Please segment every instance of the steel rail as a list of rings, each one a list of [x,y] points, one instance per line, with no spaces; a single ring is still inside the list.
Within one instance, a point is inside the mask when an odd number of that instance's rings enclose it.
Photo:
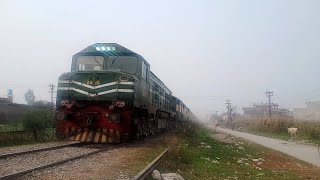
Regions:
[[[26,170],[11,174],[0,177],[0,180],[6,180],[17,179],[17,178],[29,173],[51,167],[57,166],[65,163],[71,161],[78,159],[84,158],[101,152],[111,150],[118,148],[120,148],[125,146],[129,143],[124,143],[120,146],[116,146],[107,148],[103,148],[95,151],[77,156],[69,158],[59,161],[48,164],[41,166],[36,167],[31,169]]]
[[[135,176],[131,179],[136,180],[144,180],[148,175],[152,173],[152,172],[159,164],[161,160],[167,153],[169,149],[170,148],[166,148],[160,155],[149,164]]]
[[[38,152],[45,151],[53,150],[61,148],[73,146],[81,144],[82,143],[77,142],[76,143],[72,143],[60,145],[49,147],[36,149],[24,151],[20,152],[12,153],[1,154],[0,157],[0,159],[2,159],[14,156],[27,154],[32,153]]]

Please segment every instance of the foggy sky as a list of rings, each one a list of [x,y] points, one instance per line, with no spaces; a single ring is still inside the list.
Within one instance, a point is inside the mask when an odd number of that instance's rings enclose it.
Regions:
[[[92,1],[68,0],[45,1],[0,0],[0,60],[1,64],[0,89],[0,96],[5,96],[8,88],[13,89],[14,101],[18,103],[25,103],[24,94],[29,88],[34,90],[37,100],[50,100],[48,84],[53,83],[57,85],[58,78],[62,73],[70,70],[71,60],[72,55],[92,44],[98,42],[114,42],[124,46],[142,55],[151,64],[151,69],[170,89],[176,96],[181,98],[190,108],[194,112],[202,115],[216,111],[223,112],[225,108],[225,99],[231,99],[241,113],[242,106],[249,106],[255,103],[268,102],[264,93],[267,89],[274,91],[273,102],[278,103],[284,108],[303,107],[306,100],[320,100],[319,72],[320,66],[320,1],[303,0],[273,0],[259,1],[251,0],[191,1],[181,0],[171,1],[167,0],[157,1],[144,0],[130,1]]]

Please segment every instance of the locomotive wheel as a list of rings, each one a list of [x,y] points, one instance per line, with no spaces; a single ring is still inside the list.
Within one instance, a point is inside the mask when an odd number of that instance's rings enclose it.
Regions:
[[[155,121],[152,121],[152,119],[148,119],[144,117],[142,117],[138,122],[138,124],[136,124],[137,128],[136,133],[136,139],[140,139],[146,137],[151,136],[155,134],[156,134],[156,128],[155,123],[156,125]]]

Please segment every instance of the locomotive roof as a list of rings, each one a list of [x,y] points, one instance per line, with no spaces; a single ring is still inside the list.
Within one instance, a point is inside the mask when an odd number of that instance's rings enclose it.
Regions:
[[[136,55],[142,57],[142,56],[120,45],[116,43],[96,43],[89,46],[77,53],[77,54],[88,53],[95,53],[100,52],[107,55],[111,56],[128,55]]]

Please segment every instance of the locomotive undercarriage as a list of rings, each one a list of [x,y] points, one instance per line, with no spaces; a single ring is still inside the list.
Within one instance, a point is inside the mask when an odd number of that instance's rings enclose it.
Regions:
[[[59,133],[58,136],[72,140],[91,143],[118,143],[126,141],[130,139],[142,139],[172,127],[170,119],[170,114],[166,112],[160,111],[153,115],[148,115],[147,111],[135,108],[134,109],[126,108],[118,108],[112,105],[107,108],[96,105],[90,105],[81,108],[77,107],[65,107],[59,110],[59,112],[63,112],[65,119],[61,121],[57,120],[57,128]]]
[[[117,143],[128,140],[129,134],[133,131],[130,125],[130,121],[132,112],[132,109],[123,107],[124,108],[119,108],[114,105],[103,106],[100,104],[88,104],[84,106],[65,106],[59,108],[56,116],[57,130],[57,137],[60,137],[62,139],[67,139],[84,142],[99,143]]]
[[[174,126],[174,122],[169,112],[159,110],[154,113],[155,114],[148,115],[148,114],[147,110],[140,110],[136,109],[135,112],[136,115],[138,111],[138,114],[136,118],[132,118],[136,128],[135,135],[135,139],[140,139],[146,137],[151,136],[157,133],[159,133],[166,130],[172,129]]]

